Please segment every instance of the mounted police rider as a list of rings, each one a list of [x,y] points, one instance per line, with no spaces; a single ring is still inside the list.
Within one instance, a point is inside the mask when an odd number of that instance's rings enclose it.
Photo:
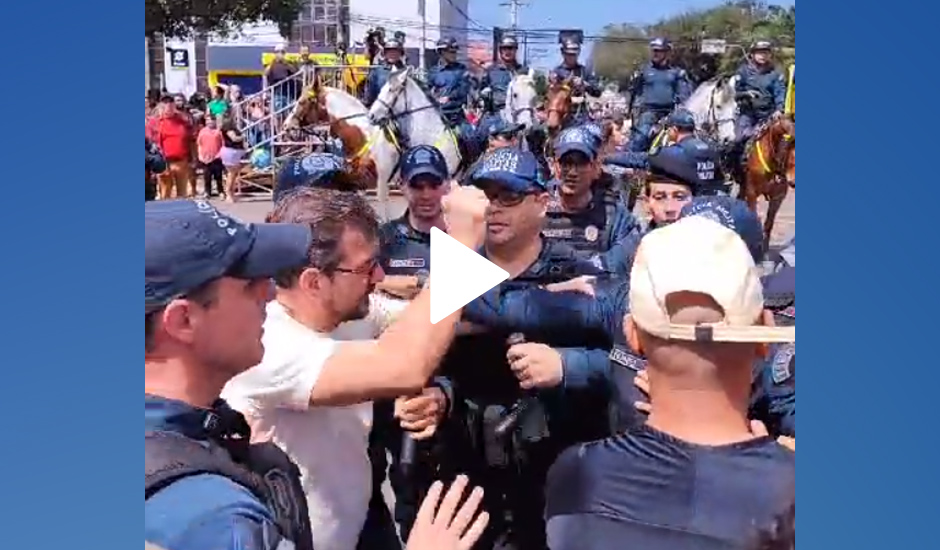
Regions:
[[[456,60],[459,47],[457,40],[453,38],[442,38],[437,43],[437,50],[440,56],[439,64],[429,72],[427,82],[431,93],[437,100],[440,106],[441,113],[455,133],[459,144],[467,144],[473,130],[466,117],[465,110],[472,87],[470,76],[466,65]]]
[[[595,75],[586,67],[579,62],[579,57],[581,50],[581,46],[576,40],[568,39],[561,44],[562,63],[553,68],[550,74],[550,79],[557,80],[564,80],[571,77],[576,94],[581,95],[586,94],[596,98],[600,97],[602,91],[597,83]]]
[[[769,118],[776,112],[784,112],[787,88],[783,75],[774,66],[772,60],[772,43],[765,40],[760,40],[753,43],[750,49],[749,59],[738,70],[735,85],[735,97],[738,107],[738,115],[735,121],[735,139],[740,146],[752,136],[754,129]]]
[[[388,79],[391,72],[403,69],[407,66],[404,59],[404,49],[403,42],[397,38],[387,39],[384,46],[383,57],[381,65],[372,69],[368,74],[365,85],[365,91],[364,104],[368,109],[374,103]]]
[[[498,61],[487,68],[481,77],[479,95],[484,99],[485,113],[478,125],[482,132],[481,137],[487,133],[490,126],[495,120],[500,118],[500,112],[506,105],[508,87],[515,76],[521,74],[527,74],[529,69],[517,61],[518,42],[514,36],[506,35],[501,38],[498,48]]]
[[[667,39],[655,38],[648,43],[651,51],[651,61],[634,74],[631,84],[631,110],[636,102],[640,101],[640,114],[630,136],[629,150],[635,152],[644,152],[649,148],[652,126],[691,96],[691,85],[686,70],[670,65],[669,56],[672,46]]]
[[[711,142],[702,139],[695,134],[695,124],[694,115],[686,109],[680,108],[669,115],[665,123],[666,129],[648,153],[640,152],[624,152],[612,154],[605,159],[605,163],[625,168],[644,169],[648,167],[649,157],[665,148],[678,147],[695,162],[698,175],[697,195],[717,195],[730,193],[720,166],[721,153]]]

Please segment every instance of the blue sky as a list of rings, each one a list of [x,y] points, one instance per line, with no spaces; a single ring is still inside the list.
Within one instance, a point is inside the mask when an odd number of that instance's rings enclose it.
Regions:
[[[723,0],[524,0],[529,4],[519,9],[519,26],[523,28],[582,28],[587,35],[597,35],[604,26],[611,23],[631,23],[648,24],[681,12],[724,4]],[[469,0],[469,17],[481,25],[486,27],[509,26],[509,12],[507,7],[499,5],[506,0]],[[546,59],[540,59],[536,65],[541,66],[558,63],[557,55],[549,54]],[[773,0],[772,4],[793,5],[795,0]]]

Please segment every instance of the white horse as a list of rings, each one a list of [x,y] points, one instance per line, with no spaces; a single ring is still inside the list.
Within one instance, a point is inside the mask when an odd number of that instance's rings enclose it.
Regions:
[[[506,93],[506,104],[500,113],[503,120],[512,124],[521,123],[528,131],[533,125],[535,108],[538,97],[535,84],[535,73],[531,68],[527,74],[518,74],[511,80]]]
[[[374,122],[391,119],[397,123],[399,129],[408,139],[410,146],[430,145],[439,149],[446,159],[450,175],[454,175],[460,164],[461,156],[455,135],[450,130],[439,110],[437,104],[411,76],[411,67],[390,72],[389,77],[369,111],[369,120]]]
[[[729,142],[734,140],[734,121],[737,110],[734,87],[736,81],[738,77],[735,75],[730,77],[722,76],[712,78],[702,83],[682,105],[694,115],[697,127],[721,141]]]

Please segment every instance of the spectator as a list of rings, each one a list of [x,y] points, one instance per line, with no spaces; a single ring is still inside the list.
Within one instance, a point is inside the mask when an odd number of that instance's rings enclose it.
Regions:
[[[155,142],[163,154],[167,162],[167,170],[158,176],[157,199],[182,198],[194,193],[195,188],[192,178],[191,158],[193,138],[191,125],[187,116],[179,112],[172,98],[161,99],[161,115],[155,129]]]
[[[548,545],[554,550],[616,548],[726,548],[746,545],[754,530],[767,528],[795,502],[795,454],[767,436],[751,433],[748,414],[753,362],[766,351],[766,343],[795,341],[794,327],[774,327],[770,315],[765,315],[761,284],[752,254],[737,233],[709,218],[696,214],[647,234],[642,240],[632,267],[625,333],[632,350],[647,357],[652,410],[646,424],[631,429],[621,435],[569,449],[554,464],[547,480]]]
[[[145,201],[151,201],[156,199],[156,187],[153,178],[154,175],[162,173],[166,168],[166,162],[162,154],[159,150],[150,140],[145,137]]]
[[[222,133],[223,146],[219,155],[226,172],[224,193],[228,202],[234,202],[236,195],[239,191],[239,178],[242,168],[242,160],[246,152],[243,134],[231,117],[221,117],[217,120]]]
[[[297,225],[243,224],[202,202],[179,200],[145,204],[145,539],[171,550],[269,550],[289,548],[312,550],[309,526],[297,468],[273,444],[249,445],[250,431],[244,418],[218,398],[227,380],[260,361],[265,351],[261,340],[264,306],[271,294],[270,278],[277,272],[304,264],[312,238],[308,227]]]
[[[287,107],[292,99],[292,89],[288,89],[287,85],[277,85],[296,74],[297,68],[286,60],[285,55],[285,47],[282,43],[274,47],[275,55],[274,59],[264,72],[264,84],[266,88],[271,87],[273,94],[273,106],[275,112],[279,112]]]
[[[228,113],[229,109],[229,104],[225,97],[225,89],[220,86],[215,86],[212,90],[212,98],[207,105],[207,113],[209,117],[215,119]]]
[[[459,310],[438,323],[430,323],[430,292],[425,288],[376,341],[337,341],[334,332],[343,322],[356,321],[378,325],[370,315],[370,293],[383,274],[378,262],[377,218],[365,199],[356,194],[308,188],[295,190],[279,202],[268,220],[306,225],[316,237],[310,249],[307,267],[284,271],[275,277],[276,297],[269,305],[263,338],[267,350],[260,364],[230,381],[223,393],[237,409],[245,412],[261,426],[274,427],[273,439],[302,469],[316,548],[355,548],[363,526],[371,493],[370,465],[367,449],[373,399],[420,394],[453,338]],[[459,188],[448,197],[451,235],[464,245],[475,249],[482,239],[484,202],[476,189]],[[426,411],[399,416],[414,431],[431,430],[444,403],[432,399]],[[402,403],[401,412],[408,411],[407,403]]]
[[[210,116],[206,120],[206,126],[201,129],[197,137],[198,159],[203,170],[204,184],[204,193],[210,197],[214,196],[213,181],[215,184],[215,190],[218,195],[225,195],[223,184],[224,168],[221,158],[221,153],[224,143],[222,132],[218,127],[216,119]]]

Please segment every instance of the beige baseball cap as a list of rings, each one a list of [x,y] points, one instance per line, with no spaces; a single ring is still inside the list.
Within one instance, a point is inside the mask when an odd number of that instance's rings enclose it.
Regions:
[[[688,216],[667,226],[652,231],[642,239],[637,251],[631,272],[629,296],[630,315],[636,324],[646,332],[666,340],[765,343],[795,342],[795,327],[771,327],[755,324],[761,317],[764,304],[760,274],[746,245],[737,233],[717,222],[702,216]],[[708,295],[724,309],[725,319],[718,323],[690,325],[672,323],[666,305],[666,297],[679,292],[692,292]]]

